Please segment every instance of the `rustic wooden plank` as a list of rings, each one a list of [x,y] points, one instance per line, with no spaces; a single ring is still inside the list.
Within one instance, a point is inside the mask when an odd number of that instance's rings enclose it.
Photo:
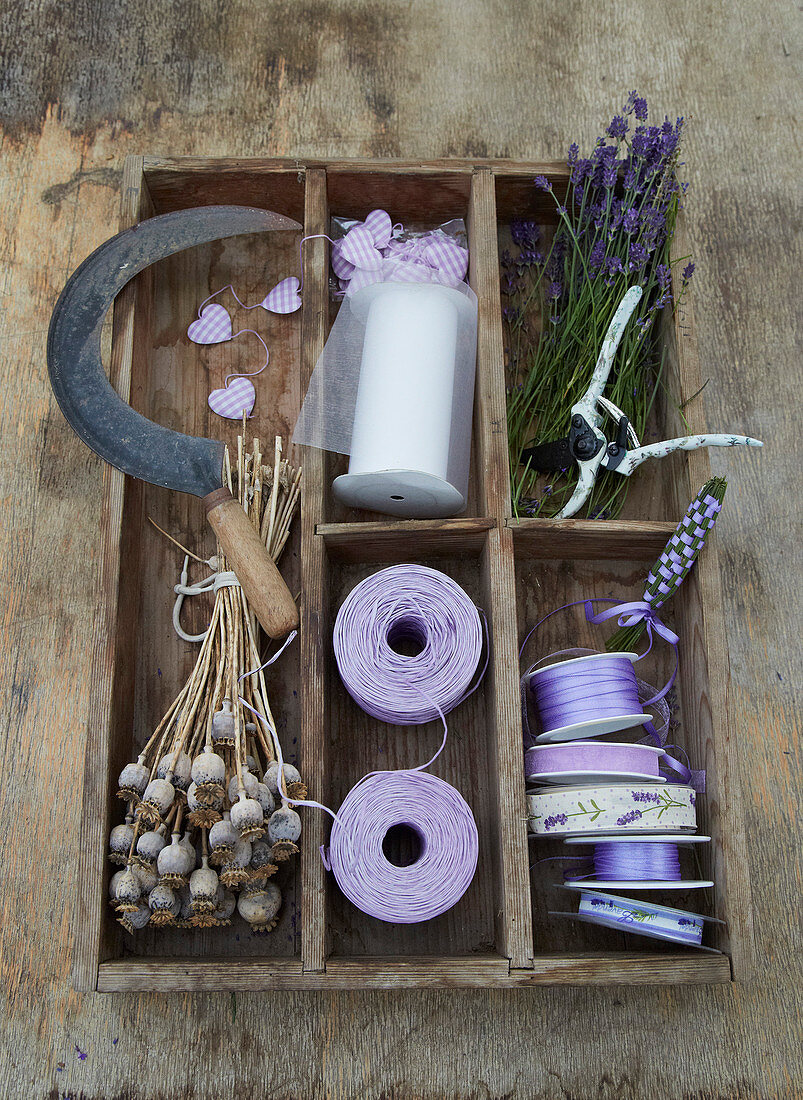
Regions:
[[[118,718],[131,717],[135,663],[133,647],[135,635],[121,626],[137,600],[136,571],[130,558],[123,569],[122,539],[141,506],[141,486],[108,465],[103,476],[103,505],[101,515],[101,603],[93,643],[89,677],[92,687],[88,715],[81,832],[87,846],[81,866],[81,886],[76,895],[77,920],[84,933],[76,940],[72,964],[73,981],[77,991],[96,989],[98,964],[103,951],[108,873],[106,849],[109,826],[109,787],[116,777],[109,775],[119,757],[115,742],[118,738]],[[129,399],[134,368],[135,341],[146,333],[148,324],[147,281],[140,279],[128,284],[117,298],[114,305],[110,381],[124,401]],[[148,215],[152,205],[142,175],[142,157],[126,158],[121,186],[120,229],[128,228]]]
[[[737,742],[731,731],[728,691],[730,676],[726,627],[722,606],[721,574],[715,533],[699,558],[684,599],[679,600],[678,615],[681,663],[680,692],[687,719],[687,732],[693,756],[705,763],[707,773],[703,823],[711,834],[711,876],[716,884],[717,915],[727,922],[727,933],[722,934],[720,945],[730,953],[735,978],[747,981],[754,965],[753,909],[748,865],[742,792],[737,759]],[[674,315],[674,340],[670,342],[669,367],[675,374],[685,422],[692,433],[707,431],[700,391],[702,384],[691,288],[687,288]],[[678,488],[678,516],[685,510],[691,497],[712,475],[708,450],[689,451],[686,463],[687,493]],[[680,258],[689,255],[690,244],[684,216],[680,214],[673,244],[673,256]],[[678,295],[679,262],[674,269],[675,291]],[[684,429],[677,424],[678,435]]]
[[[329,649],[328,578],[325,544],[316,534],[316,527],[323,517],[328,486],[325,474],[325,455],[315,448],[303,448],[304,475],[301,508],[302,593],[301,600],[301,758],[310,798],[320,802],[324,796],[324,778],[327,765],[326,662]],[[326,821],[322,812],[307,811],[302,836],[302,879],[301,910],[302,962],[305,973],[325,970],[326,944],[326,877],[319,851],[325,837]],[[324,344],[328,329],[328,244],[321,237],[304,245],[304,288],[302,312],[302,395],[306,391],[312,371]],[[305,234],[327,233],[328,219],[325,171],[316,168],[307,173],[304,220]]]
[[[323,540],[331,558],[343,561],[391,561],[412,553],[429,556],[446,556],[461,552],[478,555],[483,547],[487,531],[496,523],[491,519],[477,517],[468,519],[416,520],[392,522],[366,522],[318,524],[317,533]]]
[[[232,961],[227,959],[122,960],[100,964],[99,992],[249,992],[315,989],[322,991],[429,989],[524,988],[536,985],[643,985],[647,986],[722,983],[730,980],[730,968],[725,956],[687,952],[667,955],[589,954],[564,956],[536,956],[532,969],[510,969],[507,959],[496,956],[393,958],[329,959],[325,974],[304,972],[298,962],[271,958]]]
[[[511,534],[502,524],[509,509],[510,489],[506,421],[506,406],[494,176],[484,167],[473,174],[469,212],[470,281],[478,297],[478,345],[475,393],[475,444],[480,480],[480,499],[487,513],[496,517],[499,527],[489,533],[482,561],[483,604],[489,617],[492,643],[488,673],[490,698],[494,701],[489,733],[491,767],[495,785],[498,832],[495,837],[498,897],[496,946],[517,967],[529,966],[533,948],[526,830],[522,816],[525,791],[518,697],[517,649],[513,547]]]
[[[602,521],[579,519],[555,520],[532,518],[506,520],[512,532],[514,548],[531,557],[586,559],[612,557],[639,560],[659,555],[676,526],[676,522],[666,521],[613,520]]]

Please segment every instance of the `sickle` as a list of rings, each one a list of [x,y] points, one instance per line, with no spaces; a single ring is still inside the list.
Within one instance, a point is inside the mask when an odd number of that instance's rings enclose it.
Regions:
[[[101,331],[106,313],[119,292],[136,274],[158,261],[184,249],[226,237],[278,229],[299,230],[302,226],[287,217],[260,209],[234,206],[200,207],[153,217],[113,237],[88,257],[70,277],[55,306],[48,333],[47,356],[50,381],[61,410],[81,440],[114,467],[141,480],[201,497],[220,544],[263,628],[272,637],[281,637],[299,624],[294,600],[250,520],[223,482],[223,443],[186,435],[155,424],[131,408],[116,393],[104,373],[101,356]]]

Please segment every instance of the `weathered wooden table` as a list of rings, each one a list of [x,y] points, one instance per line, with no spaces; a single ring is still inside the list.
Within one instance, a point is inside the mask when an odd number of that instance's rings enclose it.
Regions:
[[[794,691],[800,680],[798,495],[800,361],[794,338],[799,296],[789,275],[799,268],[794,130],[800,42],[790,13],[741,1],[727,9],[692,2],[581,5],[399,2],[219,5],[48,6],[28,1],[6,14],[2,38],[0,312],[3,609],[0,654],[3,741],[0,789],[0,868],[3,1022],[0,1079],[3,1097],[499,1097],[790,1097],[803,1090],[795,1032],[800,983],[796,859],[799,769]],[[768,444],[757,457],[712,453],[713,466],[732,478],[718,533],[730,634],[732,727],[739,745],[756,918],[757,971],[751,983],[733,987],[546,989],[518,992],[128,996],[75,995],[68,979],[71,947],[83,931],[72,920],[76,870],[83,849],[78,824],[87,698],[88,653],[95,624],[102,467],[75,439],[55,407],[46,378],[44,343],[50,310],[67,274],[116,226],[120,166],[126,153],[324,156],[560,156],[571,139],[588,143],[634,84],[658,110],[691,115],[685,154],[692,186],[686,210],[697,264],[695,300],[710,425],[749,430]]]

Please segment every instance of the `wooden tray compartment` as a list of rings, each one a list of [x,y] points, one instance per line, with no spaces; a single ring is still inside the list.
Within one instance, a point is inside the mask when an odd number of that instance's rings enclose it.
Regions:
[[[450,743],[432,771],[458,786],[477,814],[483,850],[475,883],[455,910],[428,924],[400,929],[367,919],[340,897],[317,852],[329,833],[324,814],[305,811],[301,858],[294,863],[280,928],[270,936],[251,937],[244,925],[200,935],[123,935],[107,908],[106,838],[121,812],[112,792],[118,771],[178,689],[196,654],[172,635],[170,609],[178,553],[145,522],[146,514],[193,547],[204,529],[199,502],[106,474],[103,543],[103,603],[97,633],[85,784],[83,833],[90,854],[79,894],[78,919],[86,934],[77,945],[73,971],[78,989],[133,990],[510,986],[550,983],[720,982],[747,969],[751,950],[749,886],[743,877],[743,830],[727,723],[727,667],[715,542],[671,608],[682,634],[680,694],[685,743],[696,765],[708,769],[708,794],[701,801],[700,828],[712,834],[713,911],[728,921],[717,942],[731,957],[662,949],[652,942],[617,943],[601,930],[547,921],[542,893],[531,893],[518,692],[518,647],[526,627],[559,602],[618,584],[630,595],[709,468],[704,451],[661,461],[661,506],[647,519],[593,522],[510,519],[498,250],[509,219],[533,208],[532,177],[542,171],[559,180],[563,166],[504,162],[310,162],[129,158],[123,175],[123,226],[161,212],[208,203],[245,203],[273,209],[300,220],[305,234],[328,233],[331,214],[360,216],[381,205],[402,221],[466,219],[471,253],[470,281],[479,298],[478,364],[469,509],[464,516],[442,521],[405,521],[338,510],[329,490],[338,459],[306,449],[301,517],[281,565],[289,583],[301,589],[301,640],[271,672],[272,699],[288,728],[284,748],[297,759],[313,798],[336,805],[350,786],[369,768],[419,763],[439,744],[437,725],[397,731],[363,715],[343,690],[331,654],[331,622],[344,595],[357,580],[385,564],[417,560],[453,574],[487,612],[492,640],[490,665],[480,692],[450,716]],[[176,257],[139,277],[115,305],[111,373],[114,383],[142,412],[189,431],[231,439],[237,434],[208,413],[205,396],[231,366],[260,365],[256,340],[200,350],[186,340],[186,328],[203,297],[232,280],[244,301],[257,301],[276,280],[297,270],[301,231],[225,242]],[[288,319],[234,312],[235,327],[257,327],[271,349],[271,365],[258,381],[253,429],[267,445],[276,431],[288,438],[333,315],[328,288],[328,245],[320,239],[305,244],[303,309]],[[689,299],[680,317],[664,322],[670,370],[686,397],[700,387]],[[185,612],[185,624],[200,629],[206,609],[199,604]],[[675,434],[671,410],[664,410],[667,434]],[[701,413],[684,410],[696,431]]]

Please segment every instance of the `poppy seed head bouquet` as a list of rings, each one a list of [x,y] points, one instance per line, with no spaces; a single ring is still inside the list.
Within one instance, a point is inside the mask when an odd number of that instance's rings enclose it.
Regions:
[[[680,199],[688,186],[677,181],[684,119],[650,125],[646,101],[633,92],[586,159],[573,142],[568,153],[569,180],[564,195],[543,175],[533,181],[554,203],[558,226],[549,240],[541,226],[531,221],[515,221],[511,227],[512,248],[501,253],[503,313],[507,328],[508,416],[513,513],[518,516],[555,516],[572,493],[577,479],[576,467],[546,478],[519,460],[524,449],[564,434],[570,409],[587,389],[605,332],[624,293],[634,284],[643,287],[642,299],[623,336],[605,395],[626,413],[639,437],[644,432],[661,378],[662,357],[654,329],[658,312],[673,305],[695,270],[687,257],[674,261],[677,272],[670,267],[670,251]],[[629,480],[602,472],[588,501],[588,517],[607,518],[620,512]]]

